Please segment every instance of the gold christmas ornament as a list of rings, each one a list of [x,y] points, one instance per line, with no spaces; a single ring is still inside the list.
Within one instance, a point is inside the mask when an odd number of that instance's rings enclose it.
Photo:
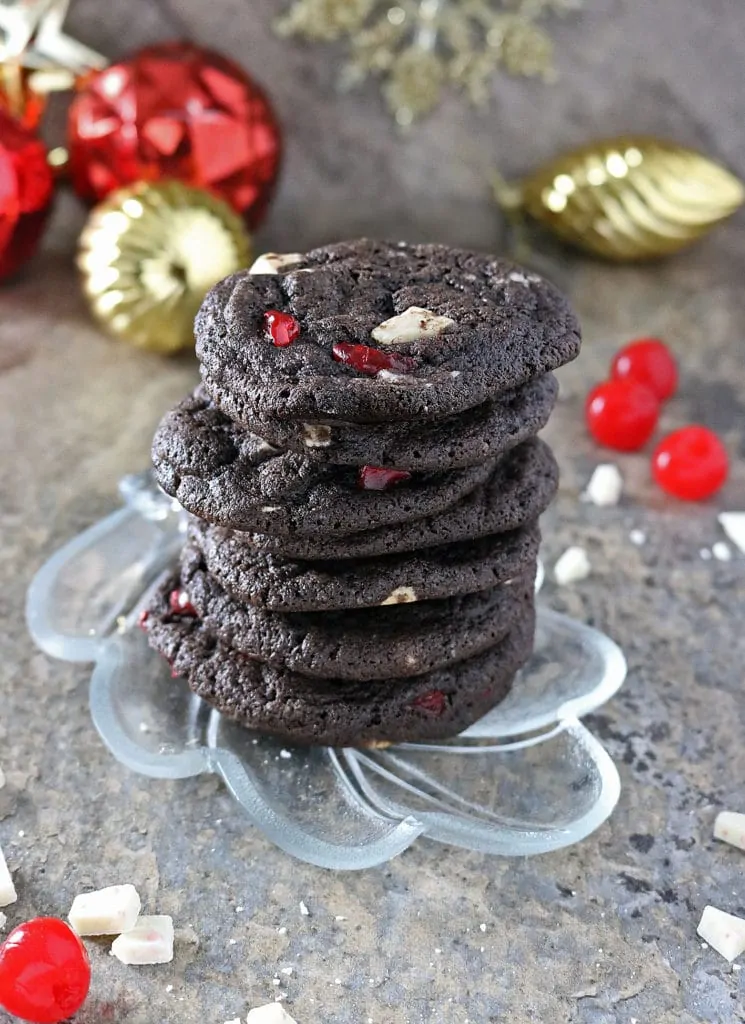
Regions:
[[[525,212],[562,239],[593,254],[618,262],[638,261],[672,254],[694,242],[742,206],[745,196],[744,184],[727,170],[700,153],[677,144],[643,136],[624,136],[595,142],[561,155],[514,186],[495,179],[495,196],[510,217]]]
[[[78,265],[83,275],[83,286],[93,314],[114,334],[140,348],[168,355],[193,346],[193,319],[208,289],[226,276],[250,264],[251,242],[242,221],[224,201],[202,190],[171,181],[157,184],[139,184],[113,193],[91,212],[80,239]]]
[[[294,0],[275,26],[281,36],[298,36],[313,42],[346,41],[351,52],[340,77],[343,88],[354,87],[370,76],[380,78],[386,102],[397,123],[403,128],[436,107],[447,84],[462,88],[474,104],[484,106],[489,97],[491,78],[499,68],[513,75],[550,79],[554,76],[552,39],[539,23],[546,15],[567,13],[580,7],[583,0]]]

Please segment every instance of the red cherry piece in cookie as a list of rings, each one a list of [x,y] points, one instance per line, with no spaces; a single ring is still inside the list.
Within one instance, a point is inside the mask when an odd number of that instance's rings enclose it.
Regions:
[[[724,484],[728,476],[729,462],[727,452],[722,442],[714,432],[700,425],[693,425],[678,429],[661,440],[652,455],[652,473],[657,484],[669,494],[682,500],[693,501],[706,499],[716,493]]]
[[[655,338],[643,338],[632,342],[622,348],[614,357],[611,367],[611,377],[615,379],[632,379],[648,387],[660,401],[665,401],[675,393],[678,381],[678,371],[677,364],[670,350],[664,342]]]
[[[0,949],[0,1005],[10,1014],[35,1024],[57,1024],[68,1019],[80,1009],[86,999],[90,985],[91,973],[88,955],[80,939],[64,921],[54,918],[37,918],[13,929]]]
[[[447,699],[444,693],[438,690],[434,690],[415,699],[412,703],[413,707],[423,710],[438,716],[444,712],[447,706]]]
[[[169,606],[172,613],[176,615],[195,617],[197,616],[197,611],[191,603],[185,591],[180,589],[173,589],[169,595]]]
[[[640,448],[648,441],[655,429],[659,415],[659,402],[656,396],[648,387],[631,379],[616,379],[601,383],[591,390],[586,400],[585,415],[589,432],[599,444],[621,451],[634,451]]]
[[[300,323],[290,314],[275,310],[269,310],[264,315],[267,335],[276,347],[287,347],[300,335]]]
[[[378,491],[385,490],[411,477],[410,472],[375,466],[366,465],[359,468],[357,483],[361,489]]]
[[[140,613],[138,619],[138,625],[144,632],[146,629],[146,625],[150,615],[149,609],[143,609]]]
[[[400,373],[404,373],[416,368],[418,364],[414,358],[394,353],[385,352],[379,349],[362,345],[342,342],[333,345],[332,353],[335,360],[356,370],[363,373],[374,375],[383,370]]]

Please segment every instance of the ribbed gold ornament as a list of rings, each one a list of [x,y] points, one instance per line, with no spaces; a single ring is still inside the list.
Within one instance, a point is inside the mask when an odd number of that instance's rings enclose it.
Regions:
[[[591,253],[619,262],[644,260],[671,254],[689,245],[737,210],[745,199],[744,184],[724,168],[698,152],[676,144],[645,136],[627,136],[597,141],[559,156],[515,186],[495,185],[498,202],[509,211],[524,210],[559,237]]]
[[[167,355],[193,345],[193,319],[208,289],[220,279],[250,264],[251,241],[241,219],[225,202],[201,190],[174,181],[155,184],[142,183],[115,192],[92,211],[80,239],[78,263],[92,312],[111,332],[138,347]]]

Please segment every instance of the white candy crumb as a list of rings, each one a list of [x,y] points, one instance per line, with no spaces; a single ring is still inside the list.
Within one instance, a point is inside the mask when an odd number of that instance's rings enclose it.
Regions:
[[[1,912],[0,913],[0,930],[4,929],[7,923],[7,918],[5,914]]]
[[[150,733],[150,726],[144,721],[139,723],[139,731],[143,734]]]
[[[343,984],[340,978],[336,978],[335,980],[334,978],[334,984],[339,985]]]
[[[110,952],[125,965],[148,965],[169,963],[173,960],[174,950],[174,928],[171,916],[165,915],[155,915],[153,916],[141,916],[137,921],[134,928],[115,939]]]
[[[402,313],[388,319],[372,330],[371,334],[373,339],[381,344],[398,344],[435,337],[456,322],[447,316],[439,316],[433,312],[421,307],[411,306]]]
[[[712,545],[712,553],[715,559],[724,562],[730,561],[732,557],[731,551],[728,545],[722,541],[718,541]]]
[[[1,766],[0,769],[0,789],[2,789],[6,784],[6,777],[2,768]]]
[[[610,462],[596,467],[591,477],[583,496],[584,499],[589,501],[599,507],[608,507],[618,505],[623,489],[623,478],[617,467]]]
[[[487,927],[486,923],[481,923],[479,927],[481,932],[486,932],[487,928]]]
[[[3,853],[2,848],[0,848],[0,907],[5,907],[17,901],[17,893]]]
[[[519,272],[510,272],[508,275],[508,280],[525,285],[529,284],[529,278],[523,274]]]
[[[288,750],[282,749],[279,754],[280,758],[285,759],[292,759],[292,753]]]
[[[733,512],[723,512],[718,515],[718,520],[728,538],[741,552],[745,553],[745,512],[737,511]]]
[[[276,977],[272,979],[272,983],[274,986],[278,986],[281,984],[281,980],[277,977]]]
[[[281,935],[286,935],[287,933],[287,928],[283,926],[278,928],[278,934]]]
[[[172,984],[168,984],[165,988],[166,993],[170,993],[173,991],[174,987]]]
[[[253,1009],[248,1013],[246,1024],[298,1024],[279,1003],[275,1002],[264,1006]]]
[[[557,561],[554,568],[554,576],[557,583],[563,585],[582,580],[588,577],[591,571],[591,564],[584,548],[577,546],[571,546],[563,553]]]
[[[701,559],[705,561],[711,560],[712,554],[710,550],[706,548],[702,548],[699,552]]]
[[[341,915],[337,915],[335,917],[336,922],[345,921],[348,919],[346,917]]]
[[[258,257],[249,269],[248,274],[271,274],[275,275],[286,266],[290,264],[302,261],[303,255],[296,253],[280,254],[268,252],[263,254]]]
[[[241,905],[235,907],[235,912],[236,914],[241,913],[244,911],[244,907]]]
[[[697,931],[699,936],[726,959],[731,962],[745,950],[745,920],[708,905],[704,909]]]
[[[745,814],[731,811],[722,811],[717,815],[714,825],[714,837],[717,839],[745,851]]]
[[[645,532],[639,529],[632,529],[629,534],[629,538],[632,544],[636,546],[643,546],[646,542],[646,536]]]
[[[410,586],[403,586],[395,589],[381,602],[381,606],[417,602],[417,597],[416,592]]]
[[[310,913],[308,908],[304,901],[301,900],[299,904],[299,908],[301,916],[309,916]]]
[[[229,1021],[225,1021],[224,1024],[242,1024],[240,1018],[233,1018],[233,1019]]]
[[[293,971],[293,967],[285,967],[280,970],[280,974],[281,973],[285,975],[288,976],[292,975]]]
[[[79,936],[111,935],[119,935],[134,928],[140,913],[141,901],[136,889],[132,884],[110,886],[96,891],[76,895],[67,918]]]

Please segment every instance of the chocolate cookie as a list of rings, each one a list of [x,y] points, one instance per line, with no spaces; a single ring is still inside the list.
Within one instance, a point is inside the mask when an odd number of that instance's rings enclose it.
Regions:
[[[537,433],[546,423],[554,406],[559,384],[551,373],[521,387],[504,393],[495,401],[485,403],[442,420],[410,423],[375,423],[355,424],[336,420],[323,423],[308,423],[279,419],[264,420],[252,419],[249,429],[279,448],[302,453],[319,461],[351,465],[372,464],[413,471],[435,471],[474,465],[496,456]]]
[[[286,535],[323,533],[328,538],[441,513],[488,478],[496,460],[447,472],[407,474],[395,471],[382,477],[377,467],[364,467],[358,472],[354,467],[319,464],[298,453],[280,452],[221,413],[200,388],[165,416],[155,434],[152,451],[156,478],[165,491],[177,499],[186,510],[207,521],[237,529]]]
[[[205,567],[220,585],[235,598],[274,611],[315,611],[348,609],[428,600],[485,590],[519,574],[536,559],[540,537],[538,526],[534,523],[508,533],[408,553],[387,555],[359,560],[292,561],[254,549],[242,534],[193,520],[189,527],[189,539],[182,557],[182,578],[187,588],[192,572]]]
[[[198,619],[172,615],[167,604],[167,597],[162,593],[153,603],[147,623],[149,643],[169,661],[173,674],[185,677],[193,691],[218,710],[252,730],[275,735],[290,743],[307,743],[334,746],[353,746],[380,741],[411,741],[452,737],[479,719],[508,695],[516,673],[529,657],[533,644],[534,616],[530,610],[501,643],[479,655],[455,666],[408,678],[355,683],[332,679],[315,679],[257,661],[239,653],[210,633]]]
[[[558,468],[550,448],[539,439],[531,439],[502,456],[486,483],[442,513],[412,521],[343,536],[328,536],[321,532],[312,536],[292,536],[246,533],[245,541],[259,551],[277,554],[290,559],[356,559],[412,551],[454,543],[509,531],[533,522],[552,501],[558,485]]]
[[[535,565],[517,578],[486,591],[440,600],[343,611],[278,613],[240,602],[228,595],[211,576],[199,568],[192,572],[188,581],[172,578],[168,585],[169,592],[176,591],[187,605],[193,607],[207,630],[234,649],[259,660],[309,676],[357,681],[408,677],[465,660],[498,643],[533,605]]]
[[[247,424],[283,418],[313,424],[330,418],[350,422],[381,422],[441,419],[494,399],[497,395],[559,367],[579,354],[579,326],[565,298],[547,281],[506,261],[436,245],[415,245],[362,240],[315,249],[272,275],[241,272],[216,285],[206,298],[196,320],[197,350],[206,386],[216,403],[230,416]],[[281,348],[266,336],[266,313],[290,314],[299,331],[280,331]]]

